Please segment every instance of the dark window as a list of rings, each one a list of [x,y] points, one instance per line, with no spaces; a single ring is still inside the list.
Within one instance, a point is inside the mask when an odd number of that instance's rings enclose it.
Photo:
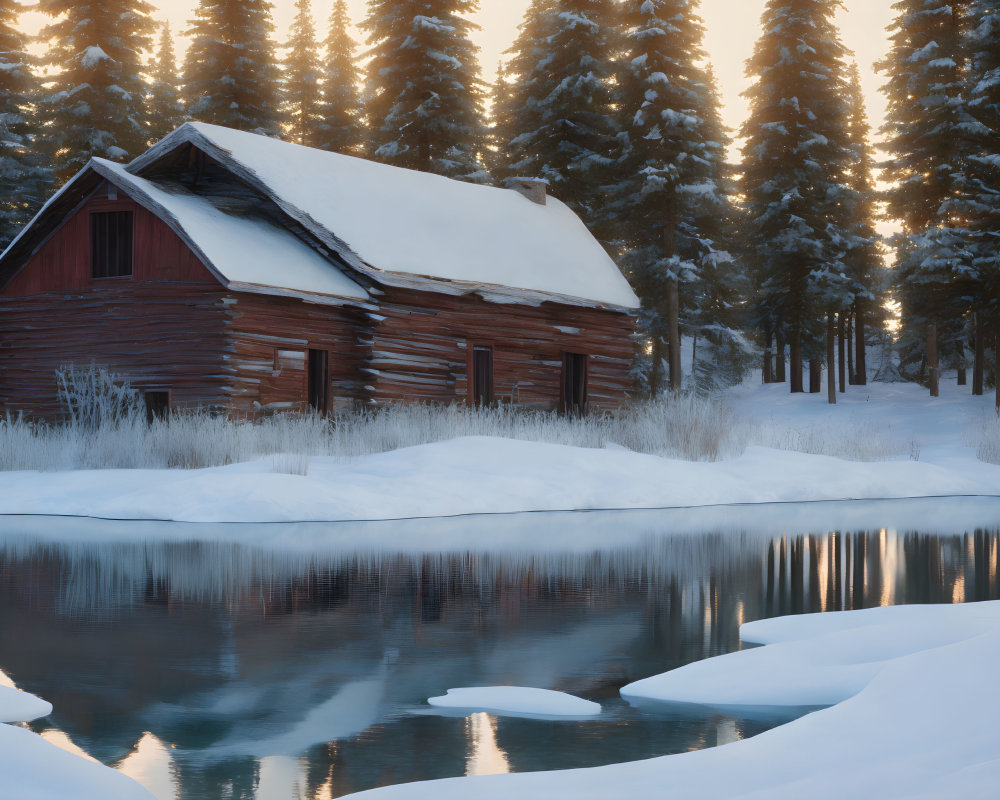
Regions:
[[[474,404],[483,406],[492,404],[494,399],[493,382],[493,352],[491,347],[474,347],[473,352],[473,375],[472,398]]]
[[[144,391],[144,397],[147,420],[150,425],[154,419],[164,419],[168,414],[170,403],[170,396],[169,391]]]
[[[329,351],[309,349],[308,362],[308,402],[312,408],[321,413],[327,413],[329,402]]]
[[[90,217],[91,227],[91,257],[92,277],[97,278],[131,276],[133,271],[133,213],[129,211],[92,213]]]
[[[583,354],[568,353],[564,354],[563,376],[563,409],[568,413],[582,414],[585,410],[586,401],[587,373],[587,356]]]

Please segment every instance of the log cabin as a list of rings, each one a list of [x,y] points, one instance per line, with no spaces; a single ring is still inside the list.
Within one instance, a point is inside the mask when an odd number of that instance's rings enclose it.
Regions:
[[[50,200],[0,257],[0,410],[42,417],[59,414],[55,372],[60,366],[98,364],[128,377],[152,408],[208,407],[248,415],[286,409],[340,410],[359,403],[424,402],[507,403],[534,408],[614,408],[628,399],[637,298],[606,252],[572,211],[531,180],[512,181],[509,188],[480,186],[194,121],[183,125],[126,166],[95,158]]]

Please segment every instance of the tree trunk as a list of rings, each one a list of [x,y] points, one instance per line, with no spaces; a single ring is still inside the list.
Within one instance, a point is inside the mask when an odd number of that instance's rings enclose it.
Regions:
[[[679,392],[681,388],[681,358],[679,320],[679,288],[676,280],[670,280],[669,285],[668,306],[669,346],[669,369],[670,389],[674,392]]]
[[[779,330],[776,334],[776,351],[777,349],[776,361],[775,382],[784,383],[786,379],[785,343],[783,333]]]
[[[812,358],[809,361],[809,393],[820,393],[822,389],[822,362],[820,359]]]
[[[972,392],[973,396],[982,396],[984,392],[985,354],[985,342],[984,319],[982,313],[975,313],[974,356]]]
[[[663,380],[662,375],[662,369],[664,357],[664,347],[662,339],[658,336],[654,336],[652,341],[650,387],[650,394],[655,399],[659,394]]]
[[[994,372],[995,394],[995,406],[998,412],[1000,412],[1000,327],[998,325],[994,340]]]
[[[698,377],[697,366],[697,333],[694,333],[692,339],[692,362],[691,385],[693,390],[697,390]]]
[[[865,339],[865,326],[864,301],[860,298],[856,299],[855,321],[856,333],[855,338],[856,356],[855,361],[856,385],[867,385],[867,373]]]
[[[846,393],[847,375],[845,355],[845,324],[842,311],[838,316],[837,323],[838,374],[839,374],[839,392]]]
[[[828,395],[828,404],[837,404],[836,368],[835,355],[836,325],[833,312],[828,312],[827,319],[827,367],[828,377],[827,381]],[[840,357],[840,371],[841,391],[844,391],[843,384],[844,379],[843,342],[841,337]]]
[[[856,385],[856,376],[854,360],[853,335],[853,316],[849,315],[846,321],[845,327],[847,359],[848,381],[849,385]]]
[[[935,324],[931,324],[928,329],[927,351],[928,378],[931,397],[939,397],[939,381],[940,377],[937,347],[937,332]]]
[[[765,384],[770,384],[774,382],[774,378],[772,368],[773,354],[769,347],[764,351],[762,382]]]
[[[790,344],[789,367],[791,372],[790,377],[790,389],[791,393],[803,393],[803,386],[801,342],[801,336],[800,332],[796,330],[793,334]]]
[[[679,289],[676,277],[668,281],[668,307],[667,311],[668,333],[668,354],[670,389],[674,392],[678,392],[681,387],[681,361],[679,319]],[[676,251],[675,231],[676,223],[676,214],[672,208],[667,211],[666,221],[663,232],[663,246],[664,254],[667,259],[673,258]]]

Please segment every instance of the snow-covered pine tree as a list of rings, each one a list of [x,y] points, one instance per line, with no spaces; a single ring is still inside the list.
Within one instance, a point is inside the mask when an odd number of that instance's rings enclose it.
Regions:
[[[157,141],[181,125],[188,117],[181,101],[172,33],[168,24],[163,23],[156,55],[150,70],[152,81],[149,91],[148,101],[150,141]]]
[[[844,51],[833,18],[837,6],[825,0],[768,0],[762,19],[762,32],[747,68],[756,80],[747,93],[751,107],[750,116],[744,125],[743,186],[747,207],[748,250],[758,272],[761,328],[782,332],[790,345],[791,391],[802,392],[802,357],[822,358],[825,317],[849,307],[853,300],[843,258],[850,237],[848,215],[853,199],[845,172],[850,156],[844,99],[843,61]]]
[[[494,168],[493,175],[499,182],[508,177],[538,177],[516,172],[519,166],[513,156],[510,145],[525,131],[533,131],[540,125],[541,115],[536,98],[541,95],[541,82],[548,79],[543,69],[551,54],[551,37],[558,28],[555,8],[556,0],[531,0],[519,28],[519,33],[514,43],[507,51],[509,59],[503,66],[502,75],[494,89],[492,113],[493,119]]]
[[[511,86],[506,65],[502,60],[498,63],[496,78],[492,87],[490,103],[490,121],[487,139],[487,165],[494,177],[499,175],[506,169],[506,143],[512,137],[510,133],[511,128],[510,111]]]
[[[325,45],[324,75],[322,81],[322,102],[319,113],[315,146],[324,149],[351,155],[362,155],[364,135],[361,103],[359,95],[360,71],[355,65],[356,43],[349,34],[350,20],[348,14],[346,0],[336,0],[330,16],[328,36]]]
[[[725,158],[731,139],[721,118],[721,105],[714,73],[710,64],[699,79],[699,117],[705,120],[705,152],[710,164],[709,185],[714,188],[695,207],[694,228],[697,232],[699,279],[695,287],[695,307],[684,327],[692,338],[692,372],[695,390],[706,394],[742,381],[754,349],[744,333],[749,326],[746,309],[751,287],[741,255],[740,212],[732,200],[736,193],[735,169]]]
[[[854,304],[849,314],[854,328],[854,383],[861,385],[867,384],[866,333],[868,324],[878,322],[883,315],[879,312],[881,295],[885,277],[879,247],[880,238],[875,228],[877,193],[873,176],[873,158],[869,139],[870,129],[857,63],[852,62],[848,72],[848,128],[852,159],[848,167],[849,183],[855,195],[850,222],[852,238],[844,258],[853,286]]]
[[[900,0],[892,6],[898,13],[891,29],[892,47],[879,69],[888,75],[883,91],[888,100],[885,149],[891,157],[884,165],[883,179],[893,184],[886,194],[888,214],[902,222],[903,232],[895,241],[897,253],[894,292],[901,305],[900,357],[903,374],[911,378],[926,374],[926,344],[929,325],[937,326],[939,349],[948,358],[964,348],[964,314],[968,308],[972,266],[965,216],[970,123],[965,94],[965,29],[968,19],[968,0]]]
[[[0,252],[6,247],[24,224],[43,203],[51,185],[52,176],[37,148],[35,110],[34,105],[38,98],[39,82],[30,68],[30,58],[26,52],[26,36],[17,28],[18,16],[22,8],[16,0],[0,0]]]
[[[1000,355],[1000,342],[996,341],[1000,328],[1000,0],[974,0],[969,15],[974,24],[969,36],[969,109],[980,126],[973,137],[968,170],[969,177],[968,192],[970,196],[969,225],[972,236],[972,251],[977,289],[974,300],[974,307],[978,320],[975,349],[977,354],[973,387],[982,393],[985,349],[985,319],[992,321],[994,356]],[[1000,368],[994,368],[998,405],[1000,407]]]
[[[593,230],[598,230],[599,218],[606,199],[604,188],[616,159],[617,135],[613,88],[617,6],[612,0],[537,0],[529,7],[508,68],[516,77],[510,93],[512,138],[505,145],[507,166],[502,174],[546,179],[553,194],[574,209]]]
[[[197,120],[268,135],[278,135],[280,115],[279,72],[270,35],[273,30],[271,3],[266,0],[200,0],[187,33],[191,39],[184,66],[182,94],[189,114]]]
[[[704,73],[696,65],[704,56],[701,46],[703,28],[695,0],[631,0],[622,8],[625,38],[621,84],[617,100],[624,149],[614,174],[620,178],[610,188],[612,199],[607,210],[613,218],[623,254],[620,263],[642,301],[642,323],[651,345],[650,393],[659,392],[663,362],[668,361],[670,388],[680,389],[680,317],[689,321],[697,300],[695,287],[701,282],[702,255],[713,247],[702,239],[697,222],[719,212],[726,202],[720,186],[716,184],[713,164],[719,161],[722,144],[710,142],[706,114],[709,105]]]
[[[361,27],[367,34],[372,57],[368,67],[367,115],[370,154],[386,163],[478,182],[489,180],[482,162],[484,151],[483,88],[471,32],[477,27],[467,16],[478,9],[478,0],[369,0],[368,15]]]
[[[295,0],[296,11],[287,45],[287,54],[284,64],[284,78],[282,104],[284,126],[287,138],[299,144],[314,146],[318,143],[320,135],[318,128],[321,116],[321,81],[322,73],[311,9],[311,0]]]
[[[43,136],[59,182],[67,180],[95,156],[126,162],[145,150],[148,138],[148,123],[146,103],[147,86],[143,78],[143,53],[150,49],[155,24],[149,15],[154,8],[144,0],[40,0],[37,9],[56,19],[42,30],[39,38],[50,44],[44,61],[56,71],[45,79],[45,89],[38,112],[44,121]]]

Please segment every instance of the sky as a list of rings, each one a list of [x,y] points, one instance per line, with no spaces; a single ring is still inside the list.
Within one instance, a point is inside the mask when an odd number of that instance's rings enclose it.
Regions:
[[[724,106],[723,118],[733,131],[738,129],[747,113],[747,106],[740,93],[750,85],[744,74],[744,63],[751,54],[759,31],[759,20],[766,0],[701,0],[701,13],[706,25],[706,48],[718,78]],[[882,57],[887,49],[886,27],[892,19],[891,0],[844,0],[837,18],[845,45],[856,53],[873,127],[878,128],[884,115],[884,100],[878,90],[882,78],[874,73],[873,64]],[[477,35],[484,78],[491,82],[495,74],[497,64],[516,36],[517,29],[529,0],[480,0],[481,9],[475,18],[481,28]],[[169,22],[176,34],[182,33],[198,0],[150,0],[158,8],[155,17]],[[274,13],[277,41],[284,41],[295,10],[295,0],[274,0]],[[322,39],[325,33],[333,0],[313,0],[314,16]],[[366,0],[347,0],[351,16],[356,22],[364,17]],[[42,18],[30,14],[25,21],[25,28],[36,30]],[[186,44],[179,41],[179,50]]]

